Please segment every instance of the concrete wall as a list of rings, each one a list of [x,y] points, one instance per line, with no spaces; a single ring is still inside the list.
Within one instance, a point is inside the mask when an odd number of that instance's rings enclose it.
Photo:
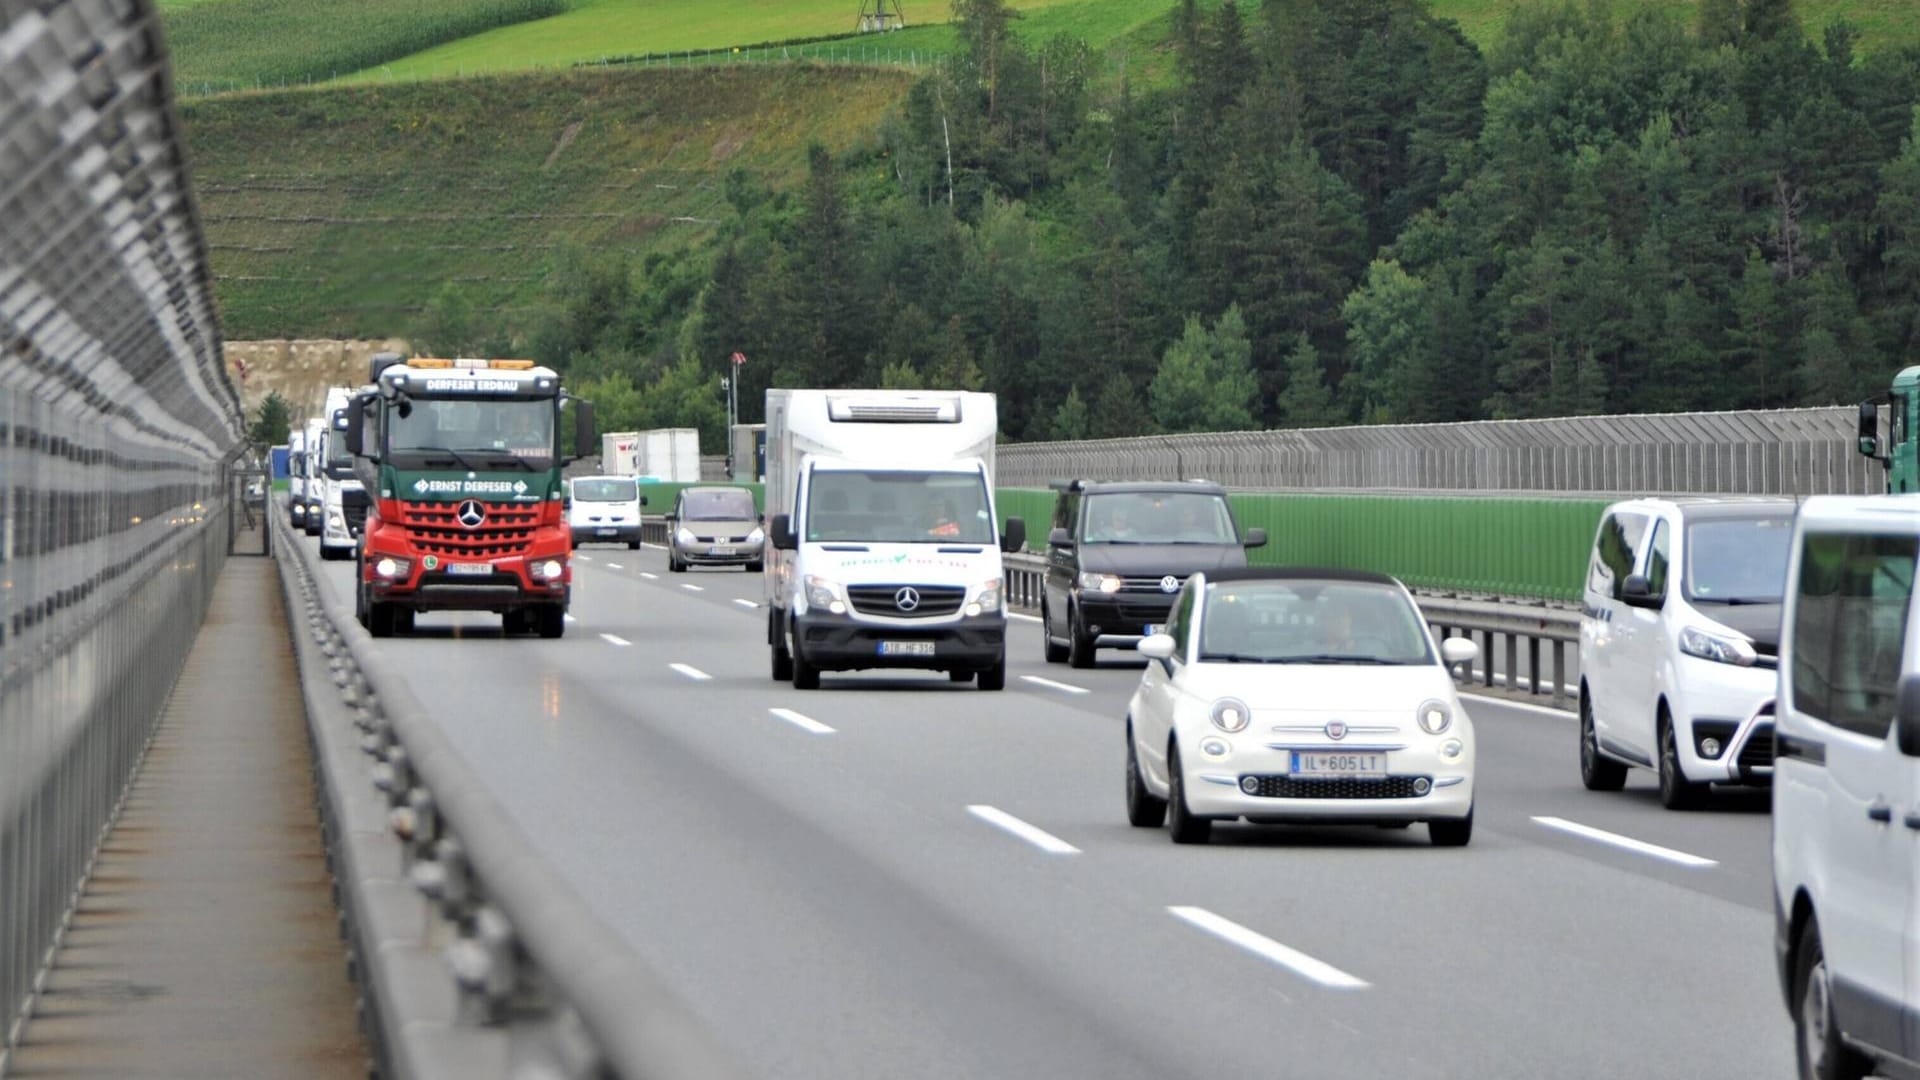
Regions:
[[[233,385],[240,390],[243,406],[250,418],[267,394],[277,391],[292,404],[296,425],[323,409],[326,391],[331,386],[360,386],[366,382],[368,361],[373,353],[385,351],[409,352],[407,341],[398,338],[381,340],[292,340],[226,341],[224,359]]]

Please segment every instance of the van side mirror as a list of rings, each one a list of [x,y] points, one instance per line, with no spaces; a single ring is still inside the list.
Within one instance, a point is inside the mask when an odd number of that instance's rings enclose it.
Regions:
[[[649,502],[648,497],[643,494],[639,496],[639,505],[644,508],[644,507],[648,506]]]
[[[573,505],[573,497],[569,494],[562,497],[563,509],[570,510]]]
[[[1622,599],[1628,606],[1656,609],[1664,606],[1664,596],[1653,595],[1649,581],[1645,575],[1635,574],[1629,576],[1622,585]]]
[[[1065,528],[1056,527],[1051,530],[1048,537],[1048,543],[1050,547],[1070,548],[1074,547],[1074,542],[1071,533]]]
[[[778,514],[773,517],[768,532],[774,549],[782,551],[793,551],[798,549],[798,538],[793,531],[790,516],[786,514]]]
[[[1243,542],[1243,546],[1248,549],[1255,549],[1263,547],[1268,543],[1267,531],[1263,528],[1255,527],[1247,530]]]
[[[575,433],[573,452],[568,462],[591,456],[596,452],[597,434],[595,428],[594,412],[592,403],[582,399],[573,399],[573,406],[575,413]]]
[[[1901,754],[1910,757],[1920,757],[1920,674],[1909,675],[1902,681],[1897,698],[1895,725],[1896,742]]]
[[[1002,553],[1013,553],[1022,551],[1026,543],[1026,527],[1023,519],[1019,517],[1012,517],[1005,520],[1001,547]]]

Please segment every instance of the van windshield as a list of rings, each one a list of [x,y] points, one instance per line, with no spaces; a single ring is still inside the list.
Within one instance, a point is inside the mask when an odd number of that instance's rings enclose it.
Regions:
[[[1238,543],[1226,498],[1216,493],[1172,492],[1116,492],[1088,496],[1084,543],[1232,545]]]
[[[573,482],[572,493],[574,500],[582,502],[634,502],[638,497],[636,481],[623,479],[581,479]]]
[[[1753,519],[1718,519],[1694,522],[1687,529],[1685,589],[1689,602],[1714,604],[1776,604],[1783,601],[1794,520],[1788,515]]]
[[[990,505],[982,475],[978,472],[870,471],[817,470],[812,474],[806,517],[806,539],[811,542],[947,543],[990,544],[994,542]]]

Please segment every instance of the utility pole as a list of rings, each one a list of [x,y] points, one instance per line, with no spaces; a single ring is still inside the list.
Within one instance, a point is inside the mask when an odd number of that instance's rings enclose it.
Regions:
[[[727,392],[727,408],[726,455],[728,476],[731,480],[737,478],[737,468],[735,458],[735,429],[738,423],[738,387],[741,367],[746,359],[743,353],[735,351],[730,358],[731,371],[729,376],[723,378],[723,387]]]

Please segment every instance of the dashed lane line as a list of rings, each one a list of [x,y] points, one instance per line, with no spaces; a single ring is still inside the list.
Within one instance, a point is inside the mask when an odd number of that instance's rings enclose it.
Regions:
[[[1187,906],[1169,906],[1167,910],[1177,918],[1200,930],[1281,966],[1310,981],[1331,989],[1366,989],[1369,983],[1340,969],[1278,942],[1246,927],[1202,908]]]
[[[1592,841],[1692,868],[1706,868],[1718,865],[1716,861],[1567,820],[1550,816],[1535,816],[1531,819],[1541,826]]]
[[[989,805],[970,805],[966,808],[973,816],[1020,839],[1046,853],[1058,855],[1079,854],[1078,848],[1043,830],[997,808]]]

